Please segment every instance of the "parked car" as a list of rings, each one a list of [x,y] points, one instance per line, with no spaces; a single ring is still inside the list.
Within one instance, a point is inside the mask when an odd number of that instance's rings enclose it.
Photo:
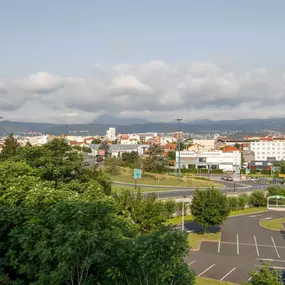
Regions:
[[[229,176],[227,177],[227,181],[233,181],[233,177]]]

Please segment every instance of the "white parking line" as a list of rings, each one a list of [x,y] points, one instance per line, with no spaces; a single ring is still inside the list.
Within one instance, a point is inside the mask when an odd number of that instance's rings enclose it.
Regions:
[[[280,256],[274,241],[273,237],[271,237],[272,242],[274,246],[276,253],[278,257],[279,259],[280,257]]]
[[[239,255],[239,238],[237,233],[237,255]]]
[[[220,253],[221,240],[219,240],[218,247],[218,253]]]
[[[188,266],[193,265],[191,264],[195,263],[195,260],[193,261],[192,262],[188,264]]]
[[[198,275],[199,276],[203,275],[205,273],[213,267],[216,265],[214,264],[212,265],[208,268]]]
[[[264,218],[260,219],[260,221],[265,220],[269,220],[273,218],[271,217],[266,217],[268,218]]]
[[[219,280],[222,281],[236,269],[236,267],[234,268],[223,277]]]
[[[257,256],[259,256],[259,252],[257,243],[256,238],[254,235],[254,239],[256,248]]]

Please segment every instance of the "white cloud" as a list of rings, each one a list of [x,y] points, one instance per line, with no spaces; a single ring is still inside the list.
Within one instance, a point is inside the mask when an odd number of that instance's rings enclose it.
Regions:
[[[126,116],[139,116],[159,120],[170,120],[178,114],[183,116],[185,120],[198,118],[225,119],[256,117],[282,116],[285,103],[285,71],[273,70],[264,67],[243,72],[235,70],[233,66],[227,68],[210,62],[189,62],[179,66],[172,66],[162,61],[157,60],[145,63],[133,65],[129,64],[121,64],[107,69],[103,69],[93,77],[65,77],[44,72],[38,73],[8,81],[0,80],[0,108],[7,119],[15,117],[15,112],[24,118],[33,114],[35,104],[38,109],[35,115],[34,121],[50,118],[59,122],[66,118],[70,121],[79,122],[86,122],[100,114],[109,113]]]

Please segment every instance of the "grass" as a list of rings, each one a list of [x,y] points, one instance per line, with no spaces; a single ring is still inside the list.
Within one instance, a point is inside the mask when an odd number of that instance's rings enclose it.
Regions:
[[[285,219],[284,217],[282,218],[278,218],[270,220],[264,220],[260,222],[260,225],[268,229],[273,230],[280,230],[278,231],[284,230],[282,223],[285,223]]]
[[[193,177],[187,177],[185,176],[179,181],[177,177],[167,174],[161,174],[145,173],[144,177],[138,180],[138,187],[140,183],[141,184],[156,185],[166,186],[185,187],[207,187],[222,187],[222,185],[214,182],[197,179]],[[134,183],[133,170],[129,168],[120,167],[118,173],[108,173],[108,175],[112,181],[122,182],[129,183]],[[166,190],[168,189],[163,189]]]
[[[118,193],[125,189],[129,190],[133,192],[137,192],[137,189],[134,188],[134,185],[112,185],[112,191]],[[165,191],[170,189],[164,188],[157,188],[145,187],[141,187],[141,191],[144,192],[161,191]]]
[[[220,281],[216,280],[203,277],[198,277],[197,275],[196,281],[196,285],[236,285],[233,283],[226,282],[224,281]]]
[[[243,210],[231,211],[229,215],[229,217],[238,216],[240,215],[254,213],[266,211],[266,208],[264,207],[255,207],[251,208],[247,208]],[[179,216],[177,217],[176,217],[168,219],[168,222],[175,225],[178,225],[182,223],[182,218],[183,217]],[[184,220],[185,218],[185,222],[188,221],[193,221],[194,219],[195,218],[191,215],[185,215]]]
[[[221,233],[219,232],[215,233],[189,233],[188,236],[188,242],[191,249],[198,250],[201,241],[219,241],[221,237]]]

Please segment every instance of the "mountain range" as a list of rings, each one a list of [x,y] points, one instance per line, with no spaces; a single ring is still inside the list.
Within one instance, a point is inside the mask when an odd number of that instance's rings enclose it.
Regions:
[[[109,116],[104,116],[89,124],[70,124],[67,129],[68,133],[85,134],[95,134],[104,135],[109,127],[115,127],[118,133],[128,133],[157,132],[166,133],[179,130],[177,122],[153,122],[137,118],[125,119]],[[206,120],[197,120],[189,122],[180,123],[180,129],[184,132],[194,132],[209,131],[213,132],[232,131],[239,131],[245,133],[252,133],[259,132],[263,130],[268,130],[285,131],[285,118],[277,118],[273,119],[253,119],[231,120],[222,120],[218,121]],[[0,124],[0,133],[18,133],[39,132],[58,135],[66,132],[66,125],[61,124],[39,123],[23,122],[1,121]]]

